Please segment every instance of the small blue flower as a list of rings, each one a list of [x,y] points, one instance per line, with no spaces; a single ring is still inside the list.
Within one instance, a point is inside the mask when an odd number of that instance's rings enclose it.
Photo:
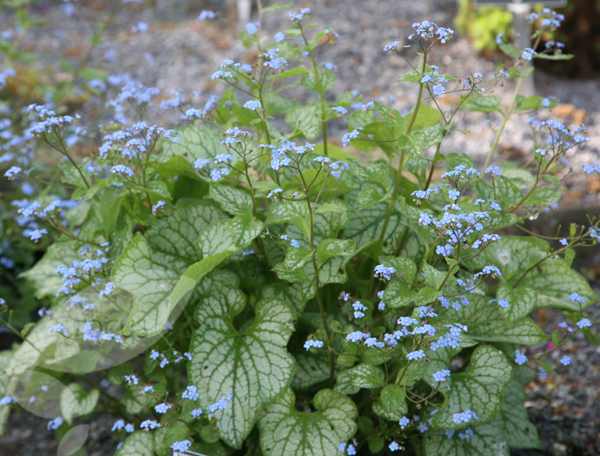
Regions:
[[[164,414],[167,413],[168,410],[174,406],[171,404],[162,403],[156,406],[155,407],[155,411],[160,414]]]
[[[583,304],[585,301],[585,297],[584,297],[580,295],[576,292],[574,292],[569,296],[569,300],[573,302],[577,302]]]
[[[399,420],[399,424],[402,430],[403,429],[410,423],[410,420],[405,416],[404,416]]]
[[[568,356],[564,356],[560,359],[560,363],[565,366],[572,364],[572,359]]]
[[[274,38],[277,43],[281,42],[285,40],[285,34],[282,32],[277,32],[274,36]]]
[[[202,10],[200,14],[198,19],[201,21],[210,20],[214,19],[216,17],[216,13],[210,10]]]
[[[569,243],[567,239],[562,239],[559,241],[563,246],[567,246]]]
[[[464,412],[460,413],[453,414],[453,422],[457,424],[467,423],[472,419],[478,419],[477,415],[473,412],[469,410],[465,410]]]
[[[324,344],[324,342],[319,340],[309,340],[305,342],[304,347],[307,351],[312,347],[317,348],[322,348]]]
[[[442,84],[437,84],[432,87],[433,94],[436,96],[442,96],[446,89],[445,88]]]
[[[185,452],[190,448],[192,444],[190,440],[182,440],[184,441],[180,441],[173,443],[172,448],[175,451]]]
[[[589,319],[585,318],[584,318],[575,324],[581,329],[585,329],[583,328],[591,327],[592,325]]]
[[[522,365],[528,362],[528,360],[527,356],[523,354],[518,350],[516,350],[515,353],[516,356],[515,361],[518,365]]]
[[[197,387],[190,384],[182,394],[182,398],[184,399],[188,399],[192,401],[196,401],[199,397],[199,393],[197,391]]]
[[[247,23],[245,27],[247,31],[250,35],[256,35],[258,32],[258,27],[260,27],[260,22],[257,22],[253,23]]]
[[[410,360],[420,360],[424,358],[426,356],[423,350],[418,350],[407,354],[407,358]]]
[[[198,418],[203,412],[204,411],[200,408],[196,409],[195,409],[190,413],[194,418]]]
[[[526,48],[521,56],[522,59],[525,60],[532,60],[533,55],[537,55],[537,52],[530,48]]]
[[[391,452],[394,452],[400,450],[401,448],[399,444],[397,442],[393,441],[393,443],[392,441],[388,447]]]
[[[445,257],[451,255],[454,250],[453,246],[449,244],[448,244],[444,246],[437,246],[436,249],[436,254],[441,255]]]
[[[299,241],[298,241],[294,239],[292,239],[291,242],[291,246],[294,248],[299,248],[300,246],[300,245]]]
[[[337,114],[344,115],[348,113],[348,110],[345,108],[341,106],[336,106],[338,107],[332,107],[331,110],[332,111],[336,112]]]
[[[260,108],[262,107],[262,105],[260,101],[254,100],[250,100],[245,103],[244,106],[247,109],[255,111]]]
[[[434,373],[433,376],[434,380],[438,382],[443,382],[447,379],[446,378],[450,377],[451,373],[449,370],[444,370],[444,369]]]

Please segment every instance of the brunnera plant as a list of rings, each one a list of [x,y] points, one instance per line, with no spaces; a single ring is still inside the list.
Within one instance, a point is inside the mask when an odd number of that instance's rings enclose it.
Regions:
[[[54,240],[45,255],[25,276],[36,288],[38,297],[50,297],[54,304],[38,322],[18,332],[24,342],[0,354],[2,419],[6,423],[11,403],[48,418],[64,445],[80,442],[85,430],[79,422],[97,411],[116,415],[113,431],[123,440],[117,455],[166,455],[169,447],[208,454],[294,455],[383,454],[398,451],[422,455],[509,455],[510,448],[537,448],[541,444],[524,408],[524,386],[536,376],[554,374],[561,369],[543,358],[593,325],[584,310],[598,299],[584,278],[571,268],[575,247],[594,245],[600,238],[597,220],[585,227],[572,225],[565,239],[510,236],[502,232],[555,206],[561,196],[560,181],[569,173],[561,158],[587,141],[583,124],[570,129],[553,120],[530,120],[534,145],[527,165],[500,161],[495,152],[507,120],[513,113],[536,112],[555,105],[556,100],[519,96],[520,82],[531,70],[531,58],[566,59],[556,42],[539,55],[532,49],[520,50],[499,36],[500,46],[516,63],[487,78],[477,72],[457,78],[439,72],[430,51],[452,39],[453,31],[429,22],[415,23],[408,41],[418,54],[407,60],[413,71],[399,79],[414,86],[419,98],[406,115],[375,100],[364,104],[359,94],[345,93],[334,100],[329,94],[337,79],[331,70],[316,63],[315,51],[339,37],[330,27],[316,32],[307,8],[289,14],[290,29],[262,39],[258,24],[249,24],[241,39],[259,51],[253,66],[226,60],[211,77],[231,86],[219,97],[211,95],[201,109],[179,95],[161,104],[180,112],[183,125],[170,131],[149,122],[156,90],[129,82],[108,106],[115,109],[115,121],[105,125],[101,144],[81,161],[65,145],[64,132],[81,120],[76,116],[58,116],[45,106],[31,106],[34,136],[64,157],[62,180],[75,188],[70,200],[54,198],[51,187],[36,200],[18,202],[18,216],[40,223],[39,235]],[[485,112],[502,119],[485,164],[479,168],[468,155],[439,151],[460,110]],[[533,309],[556,308],[568,319],[550,336],[528,316]],[[363,160],[328,141],[328,124],[346,122],[350,130],[341,142],[380,158]],[[560,16],[546,10],[531,17],[536,42],[559,25]],[[504,105],[492,90],[506,79],[517,80],[513,97]],[[532,360],[521,347],[539,344],[550,337],[554,348]],[[314,95],[302,103],[285,95],[298,84]],[[450,110],[438,100],[445,92],[459,95],[459,103]],[[403,55],[400,42],[389,43],[383,51]],[[599,172],[600,164],[589,164],[583,172]],[[13,169],[5,175],[18,180],[21,170]],[[435,168],[446,168],[436,179]]]

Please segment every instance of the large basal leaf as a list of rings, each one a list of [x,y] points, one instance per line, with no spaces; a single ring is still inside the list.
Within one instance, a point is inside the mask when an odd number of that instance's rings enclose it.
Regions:
[[[337,447],[354,436],[357,428],[355,421],[358,414],[356,406],[352,400],[346,396],[328,389],[323,389],[316,394],[313,402],[315,411],[304,413],[295,410],[295,395],[289,390],[276,402],[267,408],[261,416],[258,424],[260,431],[260,443],[262,451],[265,456],[322,456],[339,454]]]
[[[294,361],[286,348],[288,340],[293,330],[293,318],[292,311],[284,301],[271,298],[264,299],[258,302],[255,309],[256,315],[253,324],[243,332],[238,332],[233,324],[226,300],[208,297],[197,309],[196,318],[200,324],[193,337],[190,351],[194,357],[189,370],[191,383],[197,387],[200,395],[199,403],[202,408],[206,408],[228,393],[233,393],[233,398],[227,409],[217,414],[219,430],[224,441],[235,448],[239,448],[252,429],[261,407],[273,401],[290,382],[293,373]]]
[[[344,370],[338,374],[335,390],[344,394],[355,394],[362,388],[371,389],[383,386],[385,383],[385,375],[382,369],[368,364],[361,364],[354,367]]]
[[[546,335],[543,331],[531,318],[527,316],[513,322],[505,323],[498,309],[494,309],[492,312],[487,314],[485,320],[469,326],[469,336],[473,339],[478,341],[497,342],[503,342],[527,345],[535,345],[540,343],[547,339]]]
[[[51,245],[40,261],[38,261],[34,267],[21,274],[22,277],[26,277],[32,284],[35,289],[35,297],[41,299],[47,296],[54,297],[63,284],[60,276],[56,272],[56,268],[62,264],[69,265],[72,261],[81,259],[75,249],[74,243],[70,242],[59,242]]]
[[[250,194],[238,188],[235,188],[231,186],[216,184],[212,184],[210,187],[210,196],[220,204],[225,211],[233,215],[246,212],[249,213],[252,211],[252,199]]]
[[[93,412],[97,405],[100,393],[98,389],[93,389],[88,392],[83,389],[78,383],[71,383],[61,392],[60,402],[61,410],[63,417],[68,423],[72,422],[73,418],[89,414]]]
[[[320,243],[317,250],[318,260],[318,265],[319,267],[328,259],[335,256],[345,256],[352,255],[356,248],[356,242],[352,240],[327,239]]]
[[[148,336],[156,334],[162,331],[176,303],[172,303],[169,297],[179,278],[180,274],[173,269],[157,261],[154,256],[145,238],[138,233],[116,262],[112,270],[113,282],[119,287],[131,293],[134,298],[134,307],[129,317],[124,333],[133,335]]]
[[[169,217],[158,220],[145,236],[150,245],[155,259],[160,262],[171,267],[181,273],[188,267],[199,260],[196,245],[196,241],[201,231],[209,225],[228,216],[214,204],[208,201],[195,201],[178,204],[173,212]]]
[[[305,389],[329,379],[330,375],[330,370],[328,362],[327,355],[317,353],[303,352],[295,354],[296,364],[296,368],[294,378],[291,385],[293,389]]]
[[[423,443],[425,456],[510,456],[510,451],[503,432],[501,428],[494,423],[490,423],[479,427],[470,427],[473,431],[473,436],[468,439],[461,439],[459,435],[461,431],[455,431],[454,435],[449,438],[443,431],[437,430],[432,430],[425,433]]]
[[[179,133],[179,143],[164,142],[167,147],[167,152],[176,155],[184,156],[192,165],[195,160],[200,158],[207,159],[213,159],[216,155],[225,151],[224,146],[219,143],[223,138],[219,130],[208,126],[201,125],[197,126],[189,126],[178,129]]]
[[[137,431],[129,436],[125,441],[122,446],[114,456],[154,456],[153,447],[153,437],[152,433],[143,431]]]
[[[591,288],[587,280],[580,274],[572,269],[561,260],[543,263],[539,268],[536,268],[526,276],[520,285],[533,290],[537,293],[537,301],[536,308],[544,308],[553,307],[553,308],[579,311],[597,301],[598,298]],[[583,305],[576,301],[570,301],[569,296],[575,292],[586,299]]]
[[[501,283],[497,291],[497,299],[506,299],[509,303],[508,308],[501,307],[500,310],[504,319],[508,322],[515,322],[529,315],[530,312],[536,308],[537,302],[537,291],[523,286],[514,287],[508,283]]]
[[[528,268],[547,256],[549,251],[549,247],[546,241],[533,238],[511,237],[504,237],[503,239],[487,247],[484,252],[484,256],[488,260],[488,264],[497,266],[501,270],[503,279],[507,280],[519,273],[523,273]]]
[[[453,414],[459,413],[465,410],[470,410],[478,415],[478,419],[469,424],[476,426],[491,421],[502,409],[504,389],[512,377],[512,370],[505,357],[499,350],[489,346],[480,346],[473,352],[469,369],[465,372],[452,374],[447,381],[451,389],[441,388],[441,392],[445,395],[444,405],[434,417],[432,423],[435,427],[446,429],[461,429],[464,425],[453,422]]]
[[[501,422],[504,427],[505,437],[510,448],[520,449],[543,449],[539,440],[537,429],[529,420],[528,414],[524,406],[526,395],[523,386],[516,381],[512,381],[506,388],[504,395],[504,405],[501,413],[498,417],[496,421]]]
[[[384,203],[380,203],[368,207],[358,212],[353,212],[351,220],[345,228],[344,233],[345,238],[355,240],[357,244],[357,250],[361,250],[374,240],[379,238],[383,227],[388,205]],[[383,244],[384,253],[395,253],[398,245],[397,233],[401,231],[400,216],[393,210]]]

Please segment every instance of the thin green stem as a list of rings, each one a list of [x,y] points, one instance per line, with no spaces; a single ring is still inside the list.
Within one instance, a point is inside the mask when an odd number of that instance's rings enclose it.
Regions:
[[[319,93],[321,108],[321,119],[323,135],[323,141],[324,155],[328,157],[327,129],[327,125],[324,92],[320,76],[318,70],[318,65],[314,56],[314,52],[310,47],[307,39],[303,29],[301,25],[299,25],[300,32],[307,47],[313,67],[313,71],[315,76]]]
[[[403,149],[401,156],[399,166],[395,179],[394,187],[388,206],[384,223],[380,237],[381,242],[383,242],[390,220],[392,211],[399,189],[405,161],[407,150]],[[417,101],[412,118],[406,132],[407,137],[410,134],[415,123],[422,101],[424,83],[420,83],[419,91]],[[425,51],[423,55],[423,62],[422,73],[425,73],[427,57],[427,52]]]

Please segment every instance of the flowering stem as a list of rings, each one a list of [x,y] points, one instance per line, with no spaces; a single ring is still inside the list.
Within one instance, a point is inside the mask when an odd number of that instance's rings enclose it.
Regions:
[[[327,130],[327,124],[326,117],[324,93],[319,73],[318,72],[318,65],[314,56],[313,50],[310,47],[302,26],[299,23],[299,28],[306,46],[307,46],[309,54],[311,59],[319,93],[321,108],[321,116],[323,136],[323,141],[324,155],[328,157]]]
[[[333,341],[328,324],[324,306],[320,292],[319,275],[319,271],[316,258],[316,252],[314,249],[314,215],[310,200],[309,191],[309,187],[306,182],[302,173],[299,174],[304,187],[304,190],[307,196],[306,200],[310,218],[310,228],[309,249],[310,249],[315,276],[314,284],[317,301],[327,337],[329,347],[333,349]],[[330,378],[333,379],[334,371],[333,355],[331,352],[328,361],[330,372]]]
[[[399,167],[396,176],[393,191],[388,206],[386,216],[380,237],[381,242],[383,243],[390,219],[392,211],[399,189],[405,161],[407,149],[404,149],[401,155]],[[420,82],[418,97],[414,112],[406,132],[407,137],[410,134],[415,123],[422,101],[423,90],[425,83]],[[423,61],[422,74],[425,73],[427,57],[427,51],[425,51],[423,55]]]

